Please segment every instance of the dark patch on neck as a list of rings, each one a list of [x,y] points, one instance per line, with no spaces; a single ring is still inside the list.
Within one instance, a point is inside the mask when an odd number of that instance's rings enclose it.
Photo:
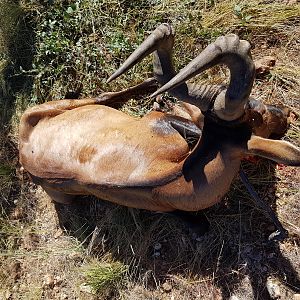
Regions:
[[[206,183],[206,177],[204,169],[207,164],[217,158],[218,155],[222,155],[228,151],[233,151],[236,149],[246,147],[247,143],[251,136],[251,128],[245,123],[240,123],[233,127],[227,127],[214,121],[209,118],[205,117],[203,130],[201,139],[184,163],[183,168],[183,174],[187,182],[191,180],[201,182],[201,184]],[[196,183],[196,187],[200,185],[200,183]],[[196,172],[197,173],[196,180],[195,177]]]
[[[211,143],[221,145],[219,146],[226,145],[242,145],[246,143],[250,138],[252,133],[251,128],[246,122],[241,123],[237,123],[234,125],[230,122],[230,126],[226,126],[223,119],[221,123],[214,121],[205,115],[204,122],[203,132],[202,139],[203,143]]]

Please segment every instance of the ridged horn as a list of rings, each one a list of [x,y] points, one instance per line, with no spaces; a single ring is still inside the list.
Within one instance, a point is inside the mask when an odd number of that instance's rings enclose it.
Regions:
[[[220,64],[225,64],[230,70],[230,82],[227,89],[223,90],[217,96],[214,103],[214,110],[219,118],[227,121],[231,121],[240,118],[244,113],[245,105],[247,102],[252,88],[255,74],[255,68],[250,53],[250,45],[247,41],[241,40],[235,34],[231,34],[217,38],[215,42],[206,47],[200,55],[193,60],[174,77],[167,83],[150,96],[153,97],[172,89],[196,75],[213,66]]]
[[[172,26],[168,24],[164,23],[157,27],[147,38],[127,59],[115,73],[111,75],[107,81],[108,83],[115,79],[124,73],[147,56],[159,48],[167,48],[166,51],[171,51],[173,44],[173,40],[174,34]],[[170,41],[168,44],[168,38]]]

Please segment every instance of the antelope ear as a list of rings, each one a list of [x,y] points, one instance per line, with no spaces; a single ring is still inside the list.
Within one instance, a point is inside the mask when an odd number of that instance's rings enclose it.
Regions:
[[[267,139],[252,135],[251,139],[248,141],[246,154],[259,156],[275,161],[275,162],[291,166],[300,166],[300,149],[288,142],[280,140],[273,140]]]

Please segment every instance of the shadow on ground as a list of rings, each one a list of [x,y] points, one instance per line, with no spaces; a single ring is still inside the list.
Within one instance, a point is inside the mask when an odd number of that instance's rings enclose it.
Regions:
[[[15,112],[16,98],[19,93],[29,96],[33,85],[33,77],[29,75],[25,72],[31,70],[34,53],[35,53],[34,42],[35,37],[34,32],[34,26],[35,26],[32,15],[28,13],[25,14],[20,6],[19,1],[3,1],[1,8],[3,14],[11,14],[12,18],[3,19],[0,24],[2,28],[1,29],[3,42],[6,46],[4,58],[5,60],[5,66],[0,77],[2,82],[0,88],[1,108],[0,121],[4,128],[9,125],[12,116]],[[8,22],[12,20],[13,24],[5,24],[5,20]]]
[[[20,1],[2,1],[0,4],[0,21],[1,43],[5,49],[0,48],[1,53],[0,62],[1,69],[0,72],[0,149],[0,186],[1,190],[0,199],[0,205],[3,215],[8,215],[14,206],[12,200],[20,198],[22,185],[16,173],[18,162],[18,147],[15,141],[11,135],[12,119],[17,109],[28,104],[25,99],[29,99],[33,84],[33,77],[25,72],[32,68],[33,57],[35,52],[34,43],[34,27],[33,16],[29,13],[25,14],[20,5]],[[18,99],[24,103],[17,103]]]
[[[268,242],[268,237],[275,229],[272,223],[264,213],[255,206],[239,180],[236,180],[226,198],[222,203],[204,211],[210,223],[210,230],[201,237],[193,236],[180,221],[171,216],[117,206],[109,203],[88,197],[79,197],[74,205],[69,206],[57,204],[56,208],[61,227],[82,241],[86,241],[88,251],[96,255],[107,252],[112,253],[114,258],[132,266],[133,261],[138,263],[141,270],[152,270],[153,276],[158,282],[162,283],[179,275],[197,278],[206,279],[219,288],[224,299],[228,299],[241,286],[246,277],[252,289],[252,295],[248,299],[270,299],[266,286],[267,278],[271,276],[276,278],[293,292],[300,292],[300,282],[297,272],[287,256],[283,254],[278,243],[274,242]],[[268,162],[262,161],[255,165],[246,162],[243,167],[262,198],[270,203],[276,212],[275,193],[275,165]],[[149,288],[157,286],[157,282],[150,279],[147,283]],[[159,243],[162,248],[157,251],[154,246]]]

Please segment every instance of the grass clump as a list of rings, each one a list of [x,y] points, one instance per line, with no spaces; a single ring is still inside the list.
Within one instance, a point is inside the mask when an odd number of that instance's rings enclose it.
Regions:
[[[99,262],[95,261],[95,262],[89,264],[84,272],[86,280],[86,284],[92,288],[95,293],[106,292],[106,293],[110,292],[116,292],[124,283],[127,271],[128,271],[128,267],[123,264],[119,262]]]

